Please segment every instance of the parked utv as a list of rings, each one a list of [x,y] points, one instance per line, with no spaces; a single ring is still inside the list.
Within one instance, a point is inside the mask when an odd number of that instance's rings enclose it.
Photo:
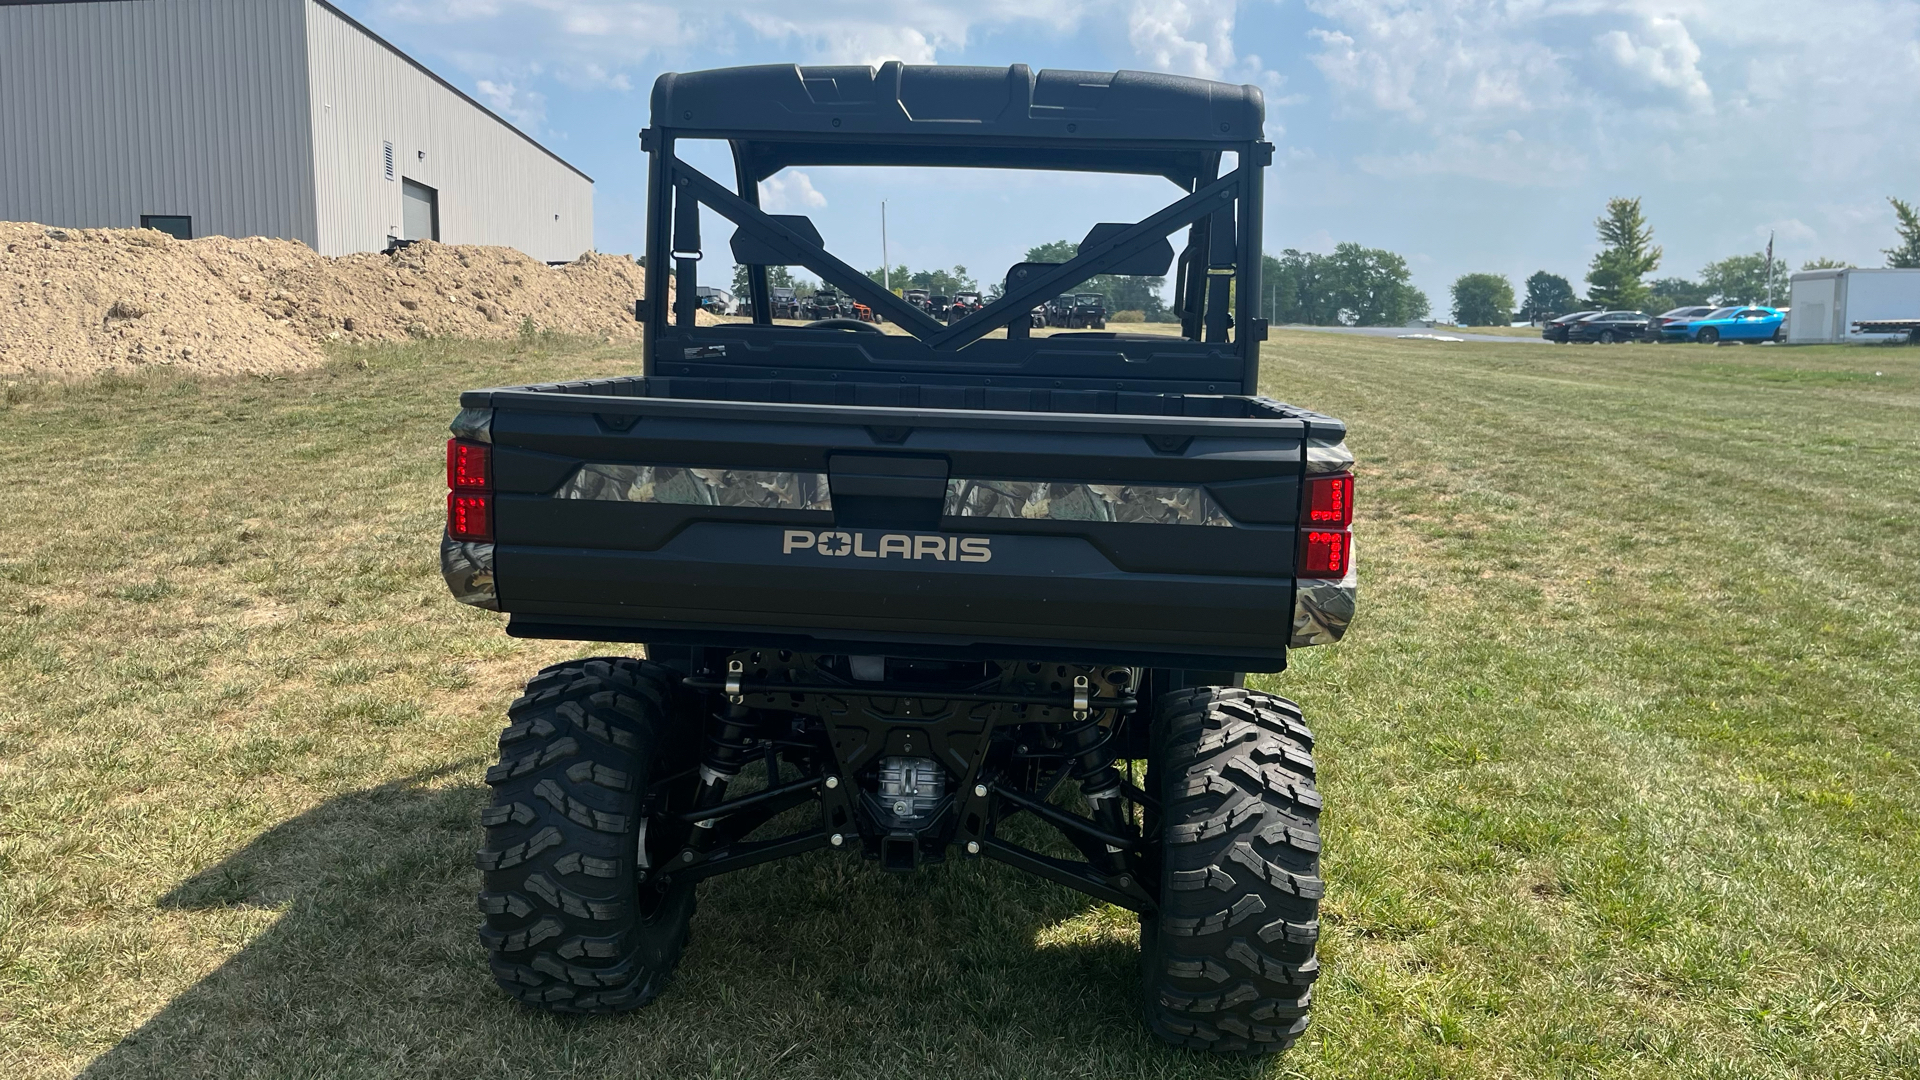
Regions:
[[[815,291],[812,295],[802,302],[802,318],[820,320],[851,317],[852,313],[851,303],[846,298],[830,287],[824,287]]]
[[[1069,315],[1069,325],[1082,328],[1105,329],[1107,320],[1104,296],[1096,293],[1083,293],[1074,295]]]
[[[953,297],[946,314],[946,322],[951,323],[957,322],[984,308],[984,303],[980,294],[976,292],[960,292]]]
[[[1262,176],[1271,159],[1259,89],[1158,74],[886,65],[879,68],[769,66],[661,76],[652,95],[643,373],[594,380],[469,391],[453,424],[442,570],[458,600],[507,613],[513,637],[633,643],[645,658],[590,657],[541,670],[509,709],[480,846],[482,937],[497,984],[515,999],[556,1013],[617,1014],[663,993],[685,946],[701,880],[795,855],[857,859],[899,874],[949,859],[990,859],[1139,914],[1146,1023],[1179,1046],[1256,1054],[1288,1047],[1307,1026],[1323,887],[1312,736],[1293,702],[1243,686],[1243,672],[1282,672],[1291,649],[1337,641],[1354,613],[1352,460],[1340,420],[1259,396]],[[1137,221],[1092,224],[1071,262],[1011,267],[1001,296],[953,325],[884,289],[826,250],[807,217],[762,212],[753,193],[784,168],[829,165],[1125,172],[1170,181],[1167,205]],[[1172,275],[1180,335],[1031,331],[1030,312],[1100,274]],[[836,290],[897,324],[897,335],[834,315],[805,326],[773,323],[767,267],[801,266]],[[754,319],[704,327],[696,318],[700,266],[746,266]],[[724,140],[737,169],[723,182],[680,156],[691,140]],[[730,236],[703,235],[703,208],[734,226]]]

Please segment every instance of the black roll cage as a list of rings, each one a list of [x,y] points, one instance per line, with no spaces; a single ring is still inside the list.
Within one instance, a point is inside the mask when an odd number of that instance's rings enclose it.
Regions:
[[[1257,304],[1261,291],[1262,176],[1274,148],[1257,136],[1244,142],[1017,138],[761,132],[715,134],[655,125],[641,134],[650,159],[645,302],[645,374],[753,378],[752,367],[778,366],[780,378],[907,377],[912,373],[950,383],[1073,379],[1051,384],[1154,387],[1186,392],[1257,393],[1259,344],[1268,335]],[[981,167],[1161,175],[1180,188],[1181,196],[1141,221],[1097,226],[1072,260],[1058,265],[1022,264],[999,298],[952,324],[935,319],[829,252],[807,219],[766,214],[758,204],[759,182],[794,165]],[[1172,267],[1181,337],[1076,332],[1036,340],[1027,334],[1030,311],[1102,274],[1124,273],[1183,228],[1188,238]],[[767,270],[768,265],[801,266],[911,335],[859,335],[773,324]],[[704,254],[698,209],[703,204],[730,222],[765,261],[746,263],[753,322],[698,326],[697,267]],[[733,188],[679,158],[675,146],[680,138],[725,139],[736,164]],[[1237,155],[1237,166],[1222,176],[1219,170],[1227,152]],[[668,305],[668,273],[680,284],[675,303]],[[1006,339],[986,337],[1004,326]]]

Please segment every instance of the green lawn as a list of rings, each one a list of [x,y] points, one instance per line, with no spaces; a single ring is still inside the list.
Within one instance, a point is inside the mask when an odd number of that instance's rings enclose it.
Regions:
[[[1310,1036],[1277,1062],[1223,1061],[1160,1048],[1134,1015],[1136,929],[1125,914],[991,864],[952,864],[902,879],[827,852],[708,882],[678,982],[656,1006],[617,1021],[564,1021],[521,1012],[492,991],[473,932],[475,819],[501,713],[521,678],[573,650],[504,638],[499,617],[453,604],[436,574],[442,438],[461,387],[632,370],[632,354],[556,343],[423,345],[342,355],[330,369],[271,381],[110,380],[74,387],[0,386],[0,1062],[6,1076],[342,1077],[703,1076],[1920,1077],[1920,349],[1536,349],[1293,334],[1269,344],[1269,393],[1347,418],[1360,461],[1362,611],[1346,643],[1308,651],[1270,685],[1303,701],[1317,730],[1328,826],[1326,964]]]

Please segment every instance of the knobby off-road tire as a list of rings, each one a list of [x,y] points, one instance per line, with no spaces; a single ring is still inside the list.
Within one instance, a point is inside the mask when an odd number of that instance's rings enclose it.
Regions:
[[[639,865],[643,843],[655,868],[682,844],[686,832],[658,814],[641,824],[642,800],[651,784],[692,768],[691,732],[673,726],[674,676],[668,669],[638,660],[615,658],[579,661],[542,670],[509,709],[510,724],[500,736],[500,762],[485,775],[494,797],[481,818],[487,836],[475,859],[483,874],[481,937],[495,981],[523,1003],[562,1013],[616,1013],[643,1005],[662,992],[682,953],[695,903],[691,881],[660,889],[646,880]]]
[[[1315,787],[1311,734],[1292,701],[1246,689],[1206,687],[1166,694],[1157,702],[1150,772],[1162,803],[1159,824],[1163,845],[1160,912],[1142,919],[1142,956],[1147,1020],[1154,1032],[1176,1045],[1219,1052],[1260,1054],[1285,1050],[1307,1029],[1312,984],[1317,976],[1318,906],[1324,890],[1319,871],[1319,795]]]

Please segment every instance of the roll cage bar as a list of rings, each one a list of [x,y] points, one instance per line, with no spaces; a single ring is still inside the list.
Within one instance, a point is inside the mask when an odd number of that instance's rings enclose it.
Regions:
[[[641,136],[649,160],[649,209],[646,271],[647,374],[707,377],[800,379],[907,377],[946,382],[1115,387],[1115,383],[1185,392],[1255,393],[1265,323],[1259,316],[1262,173],[1273,150],[1260,136],[1258,89],[1138,73],[1028,73],[1027,69],[909,67],[894,62],[877,69],[774,67],[662,76],[654,92],[653,124]],[[1010,270],[1002,296],[952,325],[935,319],[829,252],[805,216],[768,214],[758,206],[759,182],[792,165],[904,165],[1158,174],[1180,187],[1181,195],[1141,221],[1096,224],[1066,264],[1021,264]],[[1034,340],[1028,332],[1030,311],[1102,274],[1164,275],[1172,268],[1182,337],[1077,332]],[[766,267],[800,266],[897,325],[910,336],[868,335],[773,324]],[[698,327],[697,266],[705,255],[699,207],[704,205],[734,225],[732,260],[746,266],[753,322]],[[731,187],[679,158],[675,144],[685,138],[727,140],[736,171]],[[972,109],[991,121],[917,120],[908,107],[947,115]],[[1044,115],[1049,97],[1099,102],[1059,116]],[[1176,263],[1169,237],[1184,228],[1188,237]],[[834,87],[823,109],[813,109],[823,80]],[[669,272],[680,285],[674,304],[667,304]],[[1219,172],[1228,152],[1238,159],[1231,171]],[[756,93],[761,107],[738,99]]]

